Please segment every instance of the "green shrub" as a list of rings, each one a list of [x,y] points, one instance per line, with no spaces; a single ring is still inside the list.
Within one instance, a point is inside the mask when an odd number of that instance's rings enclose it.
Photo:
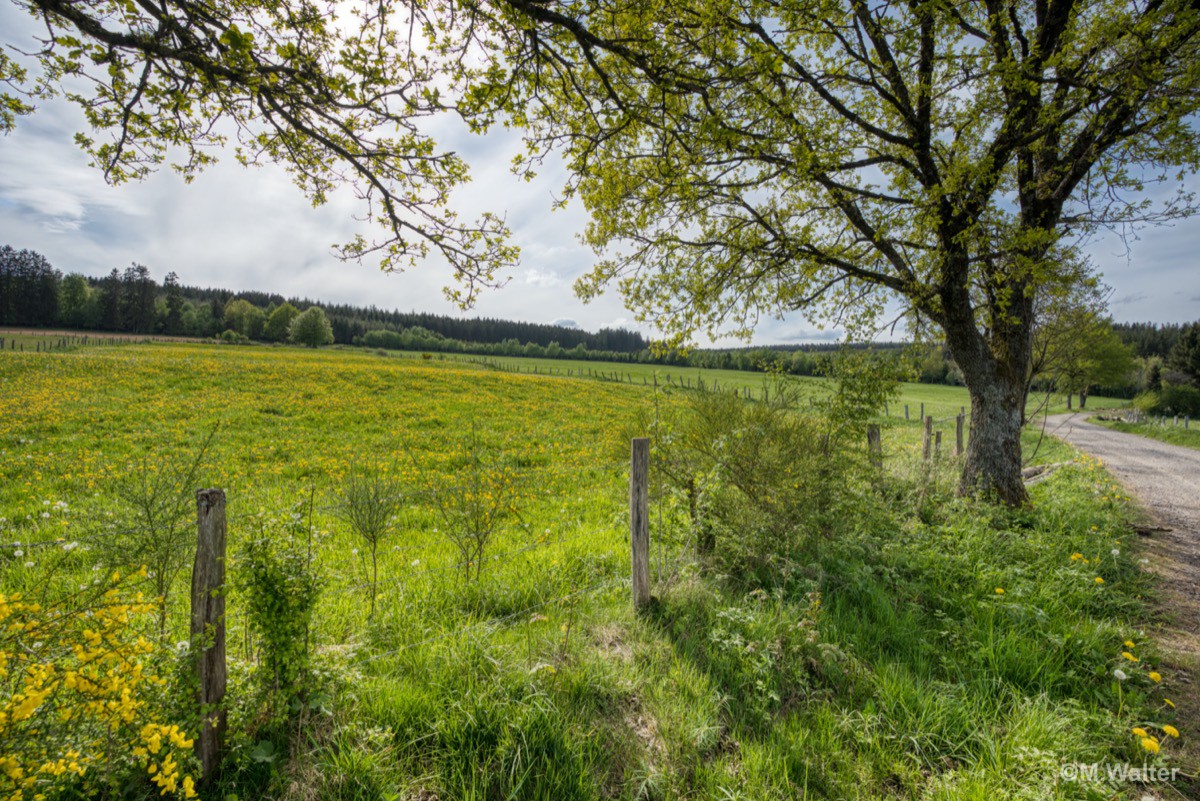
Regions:
[[[1188,385],[1170,384],[1164,382],[1159,392],[1149,391],[1138,395],[1133,402],[1134,406],[1147,414],[1200,416],[1200,389]]]
[[[312,566],[311,528],[298,508],[286,521],[260,520],[258,536],[247,543],[236,572],[240,590],[244,593],[250,626],[261,647],[260,679],[268,697],[268,705],[275,717],[286,714],[293,702],[305,695],[305,680],[310,671],[309,631],[320,590],[320,582]]]
[[[1160,413],[1196,416],[1200,414],[1200,389],[1193,386],[1164,383],[1160,396],[1159,407]]]

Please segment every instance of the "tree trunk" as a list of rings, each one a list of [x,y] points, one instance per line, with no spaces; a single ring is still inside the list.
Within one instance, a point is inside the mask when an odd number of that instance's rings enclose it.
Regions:
[[[1088,391],[1086,387],[1080,391],[1079,402],[1079,406],[1080,410],[1084,410],[1086,405],[1086,401],[1088,396]]]
[[[1069,389],[1066,393],[1066,407],[1068,411],[1073,410],[1072,404],[1073,394]]]
[[[1006,381],[1000,374],[994,373],[989,377],[977,377],[973,382],[968,378],[967,385],[971,399],[971,431],[958,490],[960,495],[992,495],[1006,504],[1015,506],[1027,504],[1028,499],[1021,473],[1021,445],[1023,381]]]
[[[987,335],[979,330],[966,279],[967,269],[954,270],[952,264],[946,273],[960,276],[959,280],[943,288],[941,322],[947,345],[960,369],[971,399],[971,429],[958,489],[959,495],[991,497],[1010,506],[1023,506],[1029,502],[1021,474],[1021,435],[1026,378],[1032,351],[1032,295],[1024,284],[1014,284],[1001,313],[991,311]]]

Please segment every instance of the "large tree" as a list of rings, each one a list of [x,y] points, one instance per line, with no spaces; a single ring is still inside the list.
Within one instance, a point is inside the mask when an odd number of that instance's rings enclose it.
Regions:
[[[1152,209],[1139,202],[1142,186],[1198,167],[1194,123],[1198,97],[1200,15],[1194,0],[677,0],[671,2],[467,0],[450,43],[472,34],[492,60],[462,64],[467,113],[499,109],[527,131],[530,168],[553,150],[561,153],[571,174],[565,194],[580,197],[592,216],[584,239],[606,257],[577,286],[586,298],[615,282],[641,316],[684,338],[704,329],[749,332],[761,315],[798,310],[868,329],[890,301],[900,300],[914,321],[939,328],[972,396],[972,432],[959,489],[968,493],[987,491],[1014,505],[1027,500],[1020,473],[1020,429],[1037,294],[1075,280],[1055,257],[1076,236],[1102,226],[1189,213],[1189,198],[1175,196]]]
[[[1167,361],[1167,366],[1186,375],[1193,385],[1200,387],[1200,320],[1184,328],[1179,338],[1169,354]]]

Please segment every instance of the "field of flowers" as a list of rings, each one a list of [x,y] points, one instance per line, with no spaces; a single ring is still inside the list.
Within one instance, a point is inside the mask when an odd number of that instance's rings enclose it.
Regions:
[[[1168,767],[1187,731],[1172,714],[1177,677],[1158,663],[1142,598],[1150,592],[1124,496],[1101,466],[1054,442],[1040,445],[1039,459],[1072,463],[1033,487],[1034,509],[1010,512],[954,498],[953,432],[938,464],[921,465],[918,427],[891,420],[884,437],[887,472],[845,472],[846,513],[793,547],[748,554],[745,575],[730,575],[689,554],[687,505],[655,483],[652,534],[656,604],[640,616],[629,604],[626,479],[628,438],[684,393],[663,397],[636,385],[495,371],[468,364],[349,351],[177,344],[132,344],[1,357],[0,474],[0,791],[17,800],[79,781],[94,796],[318,799],[846,799],[1139,798],[1142,789],[1104,773],[1063,780],[1062,765],[1105,763]],[[215,787],[201,788],[189,749],[198,724],[186,701],[188,562],[165,576],[153,566],[175,564],[136,531],[158,512],[148,493],[218,486],[228,491],[230,718],[226,772]],[[252,574],[263,538],[289,542],[316,579],[277,599],[281,619],[312,598],[311,612],[286,646],[312,652],[305,689],[279,717],[260,701],[271,632],[251,620],[264,583]],[[363,475],[382,476],[400,497],[384,524],[374,578],[369,545],[349,524],[346,488]],[[484,556],[465,570],[444,498],[464,486],[498,517]],[[158,528],[195,543],[191,505]],[[72,608],[58,597],[92,593]],[[769,493],[800,490],[790,478]]]

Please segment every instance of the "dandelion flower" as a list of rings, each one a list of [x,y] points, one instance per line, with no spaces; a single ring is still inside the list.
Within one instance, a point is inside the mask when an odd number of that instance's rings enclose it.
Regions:
[[[1136,727],[1132,729],[1132,733],[1137,736],[1144,738],[1149,736],[1147,730],[1141,727]]]
[[[1105,583],[1103,578],[1098,576],[1094,578],[1094,582],[1098,585],[1104,584]]]
[[[998,595],[1003,595],[1005,591],[1004,590],[1003,588],[997,587],[994,592]]]
[[[1155,671],[1151,671],[1148,675],[1151,680],[1156,683],[1160,683],[1162,679],[1161,674]]]
[[[1138,658],[1131,653],[1127,651],[1123,651],[1121,654],[1122,657],[1132,662],[1139,662]]]
[[[1085,557],[1080,553],[1076,552],[1071,555],[1070,560],[1075,561],[1081,560]]]
[[[1161,728],[1163,732],[1171,737],[1176,738],[1180,736],[1178,729],[1171,725],[1163,725]]]
[[[1113,670],[1113,674],[1115,678],[1119,681],[1125,681],[1128,677],[1125,672],[1118,668]]]
[[[1127,640],[1123,642],[1126,647],[1131,649],[1135,647],[1135,643],[1131,640]]]
[[[1163,699],[1162,699],[1165,704],[1172,708],[1175,708],[1175,705],[1171,700],[1164,697]]]
[[[1141,739],[1141,745],[1144,750],[1155,755],[1160,752],[1160,746],[1156,739],[1152,737],[1146,737]]]

